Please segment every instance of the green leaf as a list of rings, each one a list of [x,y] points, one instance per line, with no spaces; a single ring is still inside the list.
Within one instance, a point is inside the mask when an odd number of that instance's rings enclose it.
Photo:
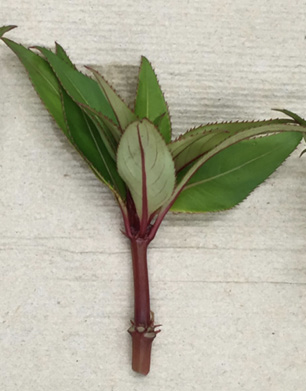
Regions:
[[[35,46],[44,56],[50,65],[61,84],[74,101],[88,105],[99,112],[116,122],[116,118],[108,101],[98,85],[96,81],[85,75],[73,68],[58,56],[46,48]]]
[[[60,92],[60,86],[58,81],[47,61],[31,51],[20,45],[6,38],[2,38],[6,45],[15,53],[26,69],[33,86],[44,104],[59,126],[68,137],[68,134],[63,111]]]
[[[83,157],[98,177],[113,191],[114,191],[124,199],[126,193],[125,186],[117,171],[115,162],[108,152],[95,125],[92,121],[78,106],[63,89],[63,101],[67,123],[72,143],[78,151]]]
[[[76,69],[74,64],[72,62],[68,56],[66,52],[61,45],[56,42],[55,41],[56,49],[56,55],[68,65],[72,68],[75,69]]]
[[[12,25],[7,25],[9,26],[4,26],[0,27],[0,38],[7,32],[17,27],[18,26]]]
[[[116,158],[116,153],[118,144],[121,134],[119,129],[112,121],[108,119],[100,113],[95,111],[90,107],[81,103],[76,103],[80,108],[94,123],[97,128],[104,143],[110,155],[115,162]]]
[[[273,110],[281,112],[288,116],[292,118],[299,124],[303,126],[305,126],[306,125],[306,121],[302,118],[296,114],[288,110],[284,109],[273,109]],[[305,149],[301,152],[300,157],[306,153],[306,149]],[[303,137],[306,142],[306,132]]]
[[[68,94],[76,103],[80,103],[89,107],[93,110],[99,113],[110,120],[117,122],[117,120],[109,103],[96,81],[86,76],[73,68],[49,50],[41,47],[36,47],[46,58],[60,82],[62,86]],[[113,157],[115,159],[117,144],[120,137],[120,132],[116,133],[112,133],[113,128],[105,126],[101,135],[103,141],[109,152]]]
[[[275,120],[264,121],[236,122],[208,124],[191,130],[182,135],[177,139],[169,144],[168,147],[173,157],[177,172],[194,160],[212,149],[222,141],[230,137],[234,134],[249,129],[269,125],[294,123],[294,121],[287,119],[273,119]]]
[[[135,122],[128,126],[121,139],[119,144],[117,156],[117,162],[118,172],[128,186],[135,204],[137,213],[146,228],[152,214],[157,210],[168,200],[173,191],[175,183],[175,173],[173,160],[161,135],[151,122],[145,119],[144,120]]]
[[[160,115],[153,121],[153,123],[155,126],[155,127],[159,128],[161,125],[163,120],[164,120],[166,113],[164,113]]]
[[[20,45],[6,38],[1,38],[7,45],[18,57],[26,69],[33,85],[38,94],[48,110],[70,141],[90,166],[97,176],[124,199],[125,195],[125,185],[117,172],[114,160],[110,158],[108,153],[99,136],[95,127],[90,120],[62,89],[48,62],[36,54]],[[95,138],[93,138],[90,132],[92,132]],[[63,109],[63,103],[66,110]]]
[[[306,127],[299,126],[293,125],[271,124],[273,125],[267,125],[255,128],[248,129],[237,133],[233,135],[227,139],[223,141],[204,155],[199,158],[185,171],[183,176],[179,182],[173,193],[170,200],[169,199],[168,205],[164,207],[160,214],[164,214],[166,210],[170,208],[172,204],[176,199],[187,184],[195,173],[209,160],[214,156],[232,145],[244,140],[249,139],[255,136],[262,134],[274,133],[295,132],[306,133]]]
[[[96,111],[101,113],[116,123],[117,121],[112,109],[106,97],[99,87],[96,81],[76,70],[56,55],[49,50],[39,46],[35,46],[45,57],[63,87],[73,100],[87,105]]]
[[[292,152],[299,143],[302,137],[300,133],[283,133],[266,137],[243,141],[234,145],[214,156],[208,161],[193,175],[176,200],[171,210],[175,212],[210,212],[228,209],[233,207],[242,201],[248,194],[273,173]]]
[[[137,118],[136,116],[123,101],[116,93],[113,89],[99,73],[95,70],[89,67],[86,67],[92,71],[98,83],[104,94],[107,98],[112,108],[117,120],[117,122],[121,128],[122,131],[125,130],[128,125],[136,120]]]
[[[290,117],[297,123],[303,126],[305,126],[306,125],[306,121],[298,115],[288,110],[284,109],[277,109],[275,108],[272,110],[280,112]]]
[[[164,116],[158,128],[167,143],[171,141],[171,124],[167,105],[160,87],[155,73],[149,61],[144,57],[142,57],[139,75],[137,94],[135,105],[135,113],[140,118],[147,118],[153,123],[156,119],[156,118],[164,114]]]
[[[99,131],[103,139],[108,143],[112,143],[112,134],[117,142],[118,142],[121,136],[121,132],[117,126],[109,119],[89,106],[83,103],[77,102],[78,106],[90,117],[95,124]],[[64,61],[74,69],[77,69],[71,61],[67,54],[60,44],[56,43],[56,55]],[[111,148],[111,155],[115,161],[115,151],[117,147],[117,144]],[[136,116],[133,117],[136,119]],[[105,136],[107,139],[105,140]]]
[[[104,132],[109,135],[110,139],[112,135],[116,142],[116,146],[120,139],[122,134],[121,135],[121,130],[110,120],[102,114],[93,109],[89,106],[81,103],[77,103],[82,110],[96,122],[97,122],[103,131]]]

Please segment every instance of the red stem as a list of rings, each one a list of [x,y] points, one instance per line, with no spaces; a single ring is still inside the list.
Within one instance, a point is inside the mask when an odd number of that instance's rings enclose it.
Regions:
[[[129,330],[130,335],[132,336],[133,348],[132,367],[134,371],[142,374],[147,375],[150,369],[151,348],[154,337],[155,338],[157,331],[155,331],[154,320],[150,308],[150,303],[149,284],[147,264],[147,249],[150,241],[148,239],[138,238],[131,238],[131,246],[133,266],[134,286],[134,320]]]
[[[140,325],[144,327],[149,326],[150,320],[150,303],[149,284],[147,264],[147,253],[148,241],[141,239],[132,239],[131,242],[132,257],[133,263],[134,291],[134,321],[136,325]]]

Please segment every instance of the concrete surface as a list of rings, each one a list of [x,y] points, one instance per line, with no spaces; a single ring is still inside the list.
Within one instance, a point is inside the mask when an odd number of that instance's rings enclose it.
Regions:
[[[306,387],[306,242],[305,180],[306,160],[296,151],[274,175],[236,209],[218,214],[168,216],[149,251],[152,305],[157,321],[164,325],[154,343],[151,374],[145,379],[130,370],[131,341],[127,331],[132,314],[132,283],[128,243],[119,232],[122,225],[118,208],[108,191],[97,180],[68,144],[42,107],[17,59],[2,43],[0,49],[1,78],[0,135],[0,391],[121,391],[125,390],[286,391],[304,391]],[[51,48],[55,39],[66,48],[74,63],[97,66],[131,103],[140,55],[145,54],[154,64],[169,103],[175,134],[203,122],[228,119],[257,119],[271,116],[270,107],[285,107],[305,116],[306,86],[306,4],[303,0],[215,1],[127,1],[15,0],[1,3],[0,24],[16,24],[20,27],[7,35],[26,45],[41,44]]]

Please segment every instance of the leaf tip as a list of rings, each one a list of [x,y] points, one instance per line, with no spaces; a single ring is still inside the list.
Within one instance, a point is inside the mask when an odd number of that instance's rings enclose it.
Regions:
[[[149,61],[147,57],[143,55],[141,55],[141,63],[144,62],[148,62],[149,64]]]
[[[306,149],[305,149],[300,153],[299,158],[300,158],[306,153]]]
[[[55,43],[56,52],[58,52],[58,49],[62,49],[63,51],[63,48],[56,40]]]
[[[19,27],[16,25],[6,25],[8,26],[4,26],[0,27],[0,38],[7,32],[12,30],[13,29]]]

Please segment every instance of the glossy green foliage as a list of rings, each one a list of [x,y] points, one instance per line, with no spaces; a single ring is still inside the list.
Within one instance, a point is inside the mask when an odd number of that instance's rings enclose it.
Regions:
[[[167,105],[160,87],[155,73],[149,61],[144,57],[142,57],[139,74],[137,93],[135,104],[135,113],[140,118],[147,118],[156,125],[167,143],[171,141],[171,125]]]
[[[67,131],[62,107],[59,83],[51,68],[47,62],[36,54],[20,45],[6,38],[1,38],[11,50],[15,53],[22,63],[27,71],[30,79],[36,91],[50,113],[54,118],[60,128],[67,134]]]
[[[92,115],[87,115],[88,110],[82,110],[80,106],[74,102],[61,86],[62,100],[65,116],[70,138],[75,147],[87,162],[100,180],[102,181],[123,199],[125,199],[126,191],[124,183],[118,173],[116,168],[116,164],[113,158],[109,153],[101,137],[101,132],[97,116],[100,114]],[[56,42],[56,52],[57,56],[72,68],[75,69],[75,67],[63,48]],[[86,159],[89,157],[90,161]]]
[[[298,133],[289,134],[285,133],[251,140],[243,141],[228,148],[213,157],[202,166],[191,178],[178,197],[171,209],[176,212],[207,212],[218,211],[231,208],[239,203],[253,190],[268,177],[273,173],[296,147],[300,143],[302,136]],[[188,171],[188,167],[180,173],[180,178]]]
[[[113,190],[124,199],[126,190],[123,182],[117,171],[115,162],[108,152],[97,128],[91,119],[74,102],[67,94],[65,91],[62,91],[63,102],[69,135],[73,144],[80,154],[85,158],[91,167],[98,177]]]
[[[207,124],[194,129],[184,134],[168,145],[175,162],[176,170],[180,170],[191,162],[212,149],[223,141],[234,135],[235,133],[250,129],[256,128],[269,125],[281,125],[290,123],[290,120],[276,119],[275,120],[263,121],[224,122],[219,124]]]
[[[286,110],[279,110],[290,118],[265,121],[209,124],[192,129],[171,142],[171,126],[168,108],[153,68],[146,58],[142,56],[134,112],[127,106],[103,77],[96,70],[89,68],[95,78],[90,77],[78,71],[63,48],[57,42],[55,53],[43,47],[34,47],[40,51],[39,55],[2,36],[16,26],[2,26],[0,30],[0,38],[19,58],[24,66],[39,97],[73,146],[87,163],[99,179],[113,192],[122,212],[125,229],[124,233],[131,241],[134,279],[135,315],[129,331],[133,339],[133,370],[147,375],[150,365],[150,353],[152,341],[158,332],[150,305],[146,253],[148,244],[153,240],[160,225],[168,211],[196,213],[201,212],[213,212],[232,208],[245,198],[277,169],[297,146],[306,133],[306,121],[296,114]]]
[[[95,123],[99,130],[102,139],[110,155],[115,159],[117,144],[120,138],[121,134],[118,128],[116,127],[117,121],[115,114],[107,98],[97,83],[92,79],[73,68],[63,60],[49,50],[37,46],[36,48],[43,54],[50,65],[63,88],[67,93],[76,103],[81,105],[84,110],[88,109],[87,112]],[[110,125],[114,122],[114,126]]]
[[[96,127],[90,119],[70,97],[65,91],[47,61],[30,50],[6,38],[2,38],[9,48],[16,54],[27,71],[33,86],[47,109],[70,141],[89,165],[96,175],[101,180],[123,199],[125,199],[125,186],[116,169],[116,164],[114,158],[110,159],[110,155],[107,150]],[[74,69],[74,66],[62,48],[57,44],[57,52],[61,59],[66,63],[69,68]]]
[[[127,128],[122,137],[119,145],[117,157],[118,170],[131,192],[139,218],[143,219],[144,215],[147,222],[150,216],[169,199],[173,191],[175,183],[175,172],[173,160],[164,140],[153,124],[146,119],[134,122]]]
[[[197,171],[213,157],[219,153],[225,150],[231,146],[237,143],[251,138],[262,134],[290,132],[299,132],[303,135],[306,131],[306,127],[299,126],[291,124],[284,124],[280,125],[276,124],[261,126],[239,131],[235,133],[227,139],[220,141],[218,145],[211,149],[203,155],[198,158],[191,167],[186,170],[186,172],[179,182],[172,196],[172,201],[174,201],[188,184],[193,176],[197,173]],[[186,203],[186,209],[193,210],[194,206]],[[241,193],[242,189],[236,188],[237,193]],[[260,148],[256,148],[259,155],[260,153]],[[241,152],[238,153],[243,153],[243,148]]]
[[[56,53],[42,47],[36,47],[42,56],[2,36],[15,26],[5,26],[0,29],[0,37],[19,58],[26,69],[36,91],[48,110],[71,143],[86,161],[99,179],[107,185],[115,194],[125,218],[125,223],[145,235],[154,215],[158,225],[169,209],[179,212],[206,212],[227,209],[237,205],[257,186],[261,183],[286,159],[306,134],[306,121],[296,114],[286,110],[278,110],[290,118],[253,122],[218,123],[204,125],[187,132],[171,143],[171,126],[168,108],[153,68],[146,58],[142,56],[134,112],[130,109],[103,77],[96,70],[89,68],[94,75],[94,79],[78,71],[71,61],[63,48],[56,42]],[[259,135],[264,137],[253,139]],[[276,133],[281,134],[265,137]]]
[[[107,117],[116,123],[117,122],[116,117],[105,95],[94,80],[73,68],[58,56],[49,50],[39,46],[34,47],[39,50],[44,56],[50,65],[59,81],[68,94],[74,101],[82,103],[89,106]]]

